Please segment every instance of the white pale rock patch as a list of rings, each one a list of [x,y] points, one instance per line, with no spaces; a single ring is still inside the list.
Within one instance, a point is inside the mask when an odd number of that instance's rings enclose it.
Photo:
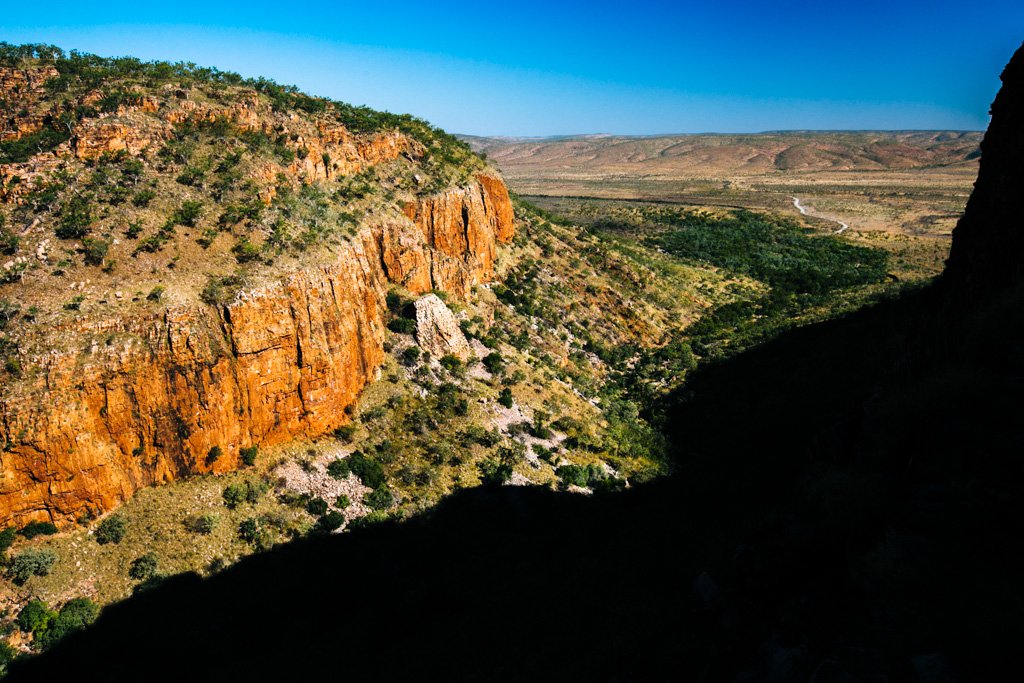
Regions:
[[[450,354],[456,356],[465,362],[472,354],[472,350],[454,315],[441,299],[434,294],[429,294],[415,301],[416,319],[416,339],[421,348],[437,358]]]

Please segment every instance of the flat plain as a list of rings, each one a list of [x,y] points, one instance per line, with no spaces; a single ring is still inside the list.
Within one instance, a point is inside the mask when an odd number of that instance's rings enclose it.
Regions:
[[[940,131],[877,132],[788,132],[747,135],[697,135],[641,137],[587,136],[530,139],[465,137],[473,148],[486,154],[501,170],[514,191],[529,197],[574,197],[667,202],[705,206],[738,207],[798,214],[792,198],[797,197],[809,213],[807,221],[827,227],[832,220],[849,224],[851,233],[881,232],[947,240],[964,206],[976,176],[981,133]]]

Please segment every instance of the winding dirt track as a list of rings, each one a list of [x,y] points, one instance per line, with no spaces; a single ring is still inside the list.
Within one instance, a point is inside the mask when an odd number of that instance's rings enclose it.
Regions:
[[[834,232],[834,234],[840,234],[849,228],[848,224],[836,219],[829,218],[811,213],[800,202],[799,198],[792,196],[794,206],[798,209],[801,214],[823,219],[836,223],[840,226],[839,229]]]

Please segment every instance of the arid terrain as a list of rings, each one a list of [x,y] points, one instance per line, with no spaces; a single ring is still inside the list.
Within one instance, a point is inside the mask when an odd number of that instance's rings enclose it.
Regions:
[[[947,239],[964,206],[977,173],[981,132],[897,132],[792,132],[745,135],[702,135],[641,137],[589,136],[532,139],[463,137],[473,149],[483,153],[501,169],[511,188],[523,196],[567,196],[677,202],[698,205],[729,206],[797,213],[792,200],[797,196],[812,215],[847,222],[853,231],[882,231]]]

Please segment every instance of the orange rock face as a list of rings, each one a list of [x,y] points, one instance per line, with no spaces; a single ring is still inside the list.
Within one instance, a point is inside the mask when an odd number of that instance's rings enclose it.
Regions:
[[[431,265],[431,280],[442,285],[436,288],[455,293],[464,298],[473,282],[485,280],[493,271],[497,242],[506,242],[511,239],[513,230],[513,216],[511,203],[507,189],[501,180],[488,176],[480,175],[473,191],[451,190],[426,201],[410,204],[404,208],[405,213],[418,226],[426,240],[433,245],[437,253]],[[413,286],[405,285],[415,293],[426,291],[420,284],[424,281],[413,279]],[[455,267],[451,260],[468,267]]]
[[[345,411],[375,374],[384,357],[383,297],[393,282],[418,293],[440,288],[464,298],[472,284],[493,276],[495,244],[512,238],[513,224],[507,190],[499,179],[482,176],[477,183],[405,207],[412,221],[395,219],[364,228],[331,265],[293,273],[273,285],[242,293],[221,309],[203,305],[169,308],[157,317],[109,320],[67,332],[95,342],[83,351],[57,352],[36,360],[43,369],[35,385],[12,388],[0,399],[0,463],[0,526],[44,519],[66,525],[82,516],[112,509],[141,487],[197,473],[230,471],[239,465],[239,449],[254,444],[268,446],[299,436],[316,436],[345,423]],[[224,454],[211,463],[206,458],[214,445]]]

